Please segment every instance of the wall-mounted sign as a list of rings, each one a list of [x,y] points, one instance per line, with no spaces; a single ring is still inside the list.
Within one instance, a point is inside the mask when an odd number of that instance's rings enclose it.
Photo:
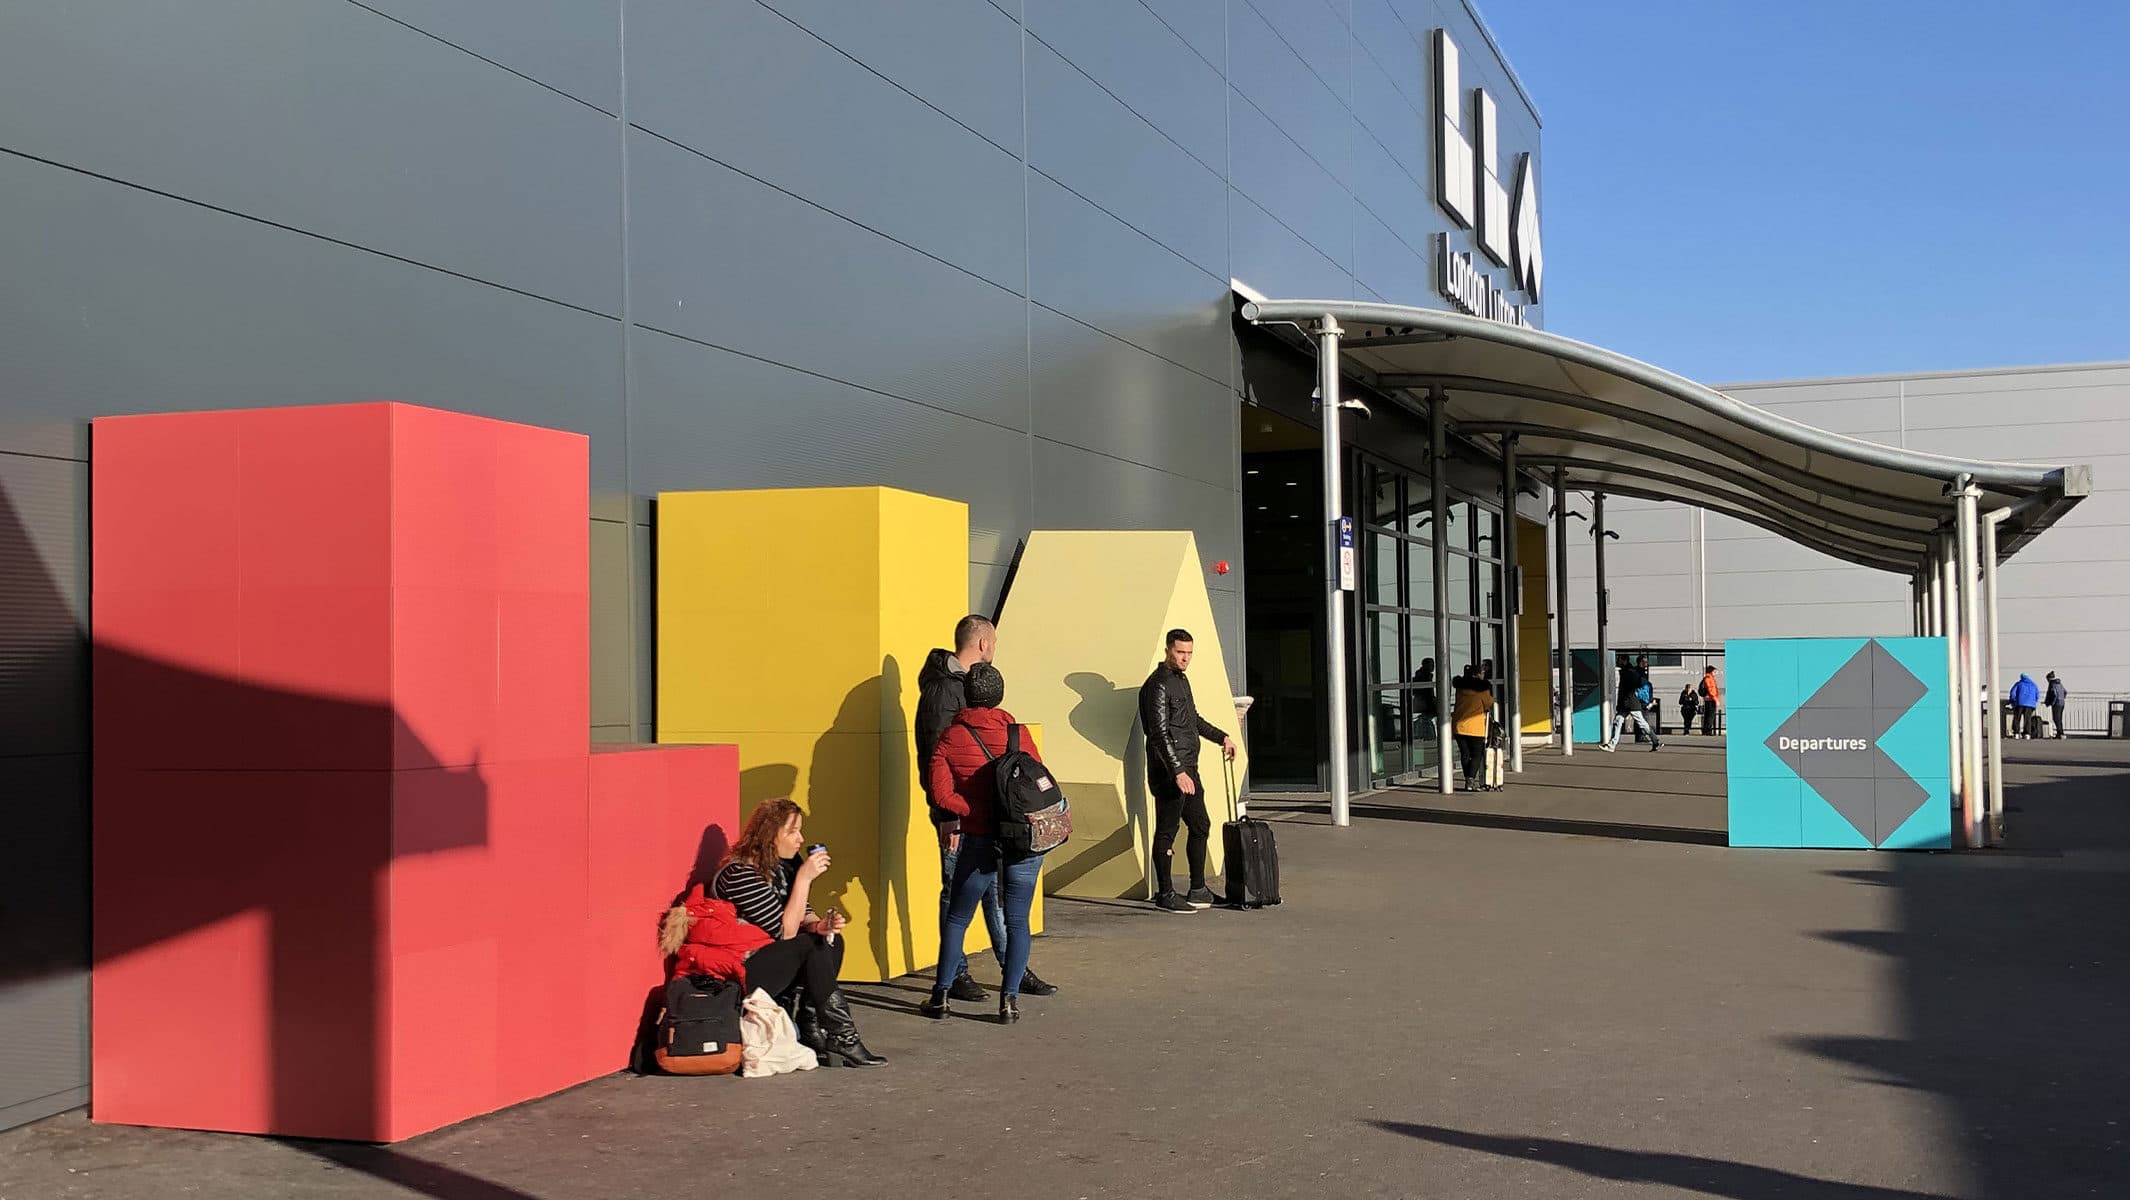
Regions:
[[[1338,576],[1340,589],[1349,593],[1357,589],[1357,579],[1354,524],[1352,518],[1343,516],[1337,519],[1336,532],[1338,555]]]
[[[1525,306],[1539,303],[1543,278],[1543,253],[1533,155],[1519,155],[1513,194],[1501,181],[1497,104],[1484,88],[1472,88],[1472,129],[1465,126],[1459,50],[1445,28],[1434,31],[1435,95],[1437,123],[1435,176],[1438,203],[1461,229],[1474,229],[1477,249],[1495,266],[1509,268],[1508,288],[1496,284],[1484,265],[1469,252],[1454,248],[1447,233],[1436,237],[1436,281],[1439,292],[1464,312],[1515,325],[1527,324]],[[1518,303],[1505,293],[1522,290],[1525,299]]]

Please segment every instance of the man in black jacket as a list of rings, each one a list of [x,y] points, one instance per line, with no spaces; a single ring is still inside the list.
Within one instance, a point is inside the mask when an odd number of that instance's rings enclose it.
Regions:
[[[969,666],[993,661],[997,637],[995,625],[983,616],[971,614],[956,623],[954,651],[933,648],[919,674],[919,699],[913,723],[919,780],[926,779],[928,765],[939,740],[965,706],[964,683]],[[938,828],[942,866],[941,917],[942,931],[951,905],[951,889],[958,858],[960,834],[957,821],[927,798],[931,819]],[[983,898],[982,909],[994,954],[1003,969],[1006,940],[1002,901],[997,885]],[[952,998],[972,1003],[986,999],[985,990],[964,971],[949,990]],[[1024,972],[1021,994],[1047,997],[1059,990],[1028,971]]]
[[[1149,788],[1155,801],[1152,854],[1156,888],[1153,904],[1165,912],[1190,913],[1213,906],[1214,895],[1206,885],[1205,872],[1210,823],[1198,767],[1200,738],[1220,744],[1225,758],[1234,759],[1238,747],[1233,739],[1200,716],[1186,672],[1194,652],[1194,639],[1186,630],[1172,629],[1166,634],[1166,656],[1140,689],[1140,718],[1146,740]],[[1192,889],[1182,898],[1173,892],[1171,867],[1178,822],[1188,823],[1187,849]]]

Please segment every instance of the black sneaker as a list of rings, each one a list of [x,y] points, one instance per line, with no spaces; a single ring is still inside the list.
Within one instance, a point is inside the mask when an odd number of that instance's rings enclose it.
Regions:
[[[1058,987],[1039,978],[1032,970],[1024,968],[1019,994],[1043,997],[1054,995],[1059,991]]]
[[[949,993],[952,999],[967,1002],[983,1002],[989,993],[966,972],[962,972],[954,982]]]
[[[1217,902],[1216,896],[1209,888],[1201,886],[1191,889],[1185,896],[1186,902],[1195,909],[1205,909],[1213,907]]]
[[[1199,910],[1182,897],[1172,893],[1165,893],[1155,897],[1152,903],[1159,910],[1171,913],[1194,914]]]

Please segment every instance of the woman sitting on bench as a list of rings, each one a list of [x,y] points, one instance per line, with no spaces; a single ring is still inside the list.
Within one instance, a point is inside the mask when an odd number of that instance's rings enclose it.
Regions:
[[[781,798],[764,801],[752,814],[712,883],[713,896],[731,902],[741,920],[762,928],[773,940],[745,960],[746,986],[780,997],[802,982],[805,994],[799,1021],[801,1039],[829,1065],[870,1066],[886,1062],[864,1046],[837,982],[844,949],[839,933],[847,921],[840,912],[821,918],[807,904],[810,887],[831,865],[825,848],[800,858],[804,842],[803,813],[792,800]]]

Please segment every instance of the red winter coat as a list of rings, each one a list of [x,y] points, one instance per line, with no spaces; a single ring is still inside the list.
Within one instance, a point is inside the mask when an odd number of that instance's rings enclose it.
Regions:
[[[1009,712],[998,708],[964,708],[942,734],[927,768],[927,788],[933,804],[960,819],[963,834],[991,835],[996,833],[994,775],[982,748],[966,723],[982,735],[982,745],[996,755],[1005,753],[1008,726],[1015,721]],[[1040,762],[1032,737],[1025,728],[1021,733],[1021,749]]]
[[[733,904],[706,896],[703,885],[697,884],[689,893],[683,905],[669,913],[662,934],[661,947],[673,960],[669,979],[701,974],[722,980],[743,981],[746,955],[772,942],[769,933],[738,918]],[[685,936],[677,936],[681,921],[685,922]]]

